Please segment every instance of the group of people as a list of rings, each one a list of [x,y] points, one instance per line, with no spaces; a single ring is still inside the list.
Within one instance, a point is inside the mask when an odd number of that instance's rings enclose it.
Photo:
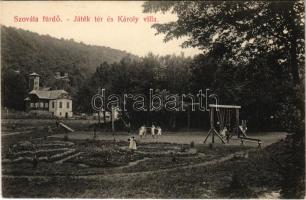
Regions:
[[[151,135],[154,139],[155,138],[162,135],[162,130],[160,126],[155,127],[155,126],[153,123],[151,127],[147,127],[144,125],[142,125],[139,129],[139,135],[141,139],[142,137],[147,135],[147,129],[150,129],[151,131]],[[137,151],[137,146],[135,137],[133,136],[128,139],[129,143],[129,151],[130,149],[133,153],[136,149]]]
[[[160,126],[155,127],[154,123],[151,127],[149,127],[151,130],[151,136],[154,138],[162,135],[162,130]],[[142,139],[142,137],[147,135],[147,131],[148,127],[144,127],[146,126],[144,125],[140,127],[139,131],[139,135]]]

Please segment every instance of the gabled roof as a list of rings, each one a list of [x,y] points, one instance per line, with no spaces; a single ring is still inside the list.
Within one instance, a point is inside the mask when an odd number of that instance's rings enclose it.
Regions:
[[[62,94],[69,95],[67,94],[69,93],[64,90],[48,90],[50,91],[44,90],[32,90],[32,91],[28,93],[30,94],[34,94],[38,96],[38,98],[43,99],[56,99],[60,98]]]

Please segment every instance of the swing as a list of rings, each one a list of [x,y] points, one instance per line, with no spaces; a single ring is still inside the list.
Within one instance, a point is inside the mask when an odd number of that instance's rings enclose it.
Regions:
[[[229,108],[225,108],[223,109],[219,109],[219,111],[217,111],[217,115],[219,124],[219,132],[221,136],[225,138],[227,135],[229,130],[230,124],[230,110]]]
[[[210,127],[211,127],[204,141],[205,144],[207,140],[210,135],[212,138],[212,143],[214,143],[214,138],[215,134],[225,145],[224,136],[226,136],[226,139],[228,143],[229,141],[230,136],[228,133],[228,128],[230,128],[231,120],[231,109],[235,109],[236,113],[236,132],[239,139],[239,132],[238,128],[239,124],[239,109],[241,109],[241,106],[231,105],[223,105],[209,104],[210,112]],[[217,119],[217,124],[219,124],[219,131],[217,131],[215,127],[214,116],[214,112],[216,109]]]
[[[235,132],[237,136],[237,139],[240,139],[242,144],[246,141],[253,142],[257,142],[258,144],[258,148],[260,148],[262,143],[260,139],[251,138],[246,135],[246,120],[242,120],[242,126],[240,126],[239,121],[240,123],[239,116],[239,111],[241,108],[241,106],[231,105],[225,105],[209,104],[210,112],[209,111],[210,117],[210,131],[209,129],[208,134],[205,138],[204,142],[205,144],[207,140],[210,135],[212,139],[211,142],[213,145],[214,141],[214,137],[215,135],[220,139],[223,144],[225,144],[224,137],[223,139],[222,135],[226,135],[226,139],[228,143],[230,141],[229,140],[232,136],[232,134],[226,134],[227,128],[231,129],[230,124],[231,126],[231,110],[235,110],[235,120],[236,124],[235,128]],[[219,131],[216,130],[214,113],[216,110],[217,118],[217,123],[219,126]]]

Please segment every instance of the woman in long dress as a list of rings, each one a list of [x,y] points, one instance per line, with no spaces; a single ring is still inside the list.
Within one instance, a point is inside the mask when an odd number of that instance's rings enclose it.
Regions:
[[[129,140],[130,144],[129,142],[129,148],[132,152],[133,151],[137,150],[136,142],[134,137],[131,137]]]
[[[151,133],[153,139],[155,136],[155,126],[153,124],[151,128]]]

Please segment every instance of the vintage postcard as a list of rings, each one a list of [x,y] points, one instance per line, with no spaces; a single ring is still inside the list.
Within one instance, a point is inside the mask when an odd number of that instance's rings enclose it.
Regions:
[[[236,1],[1,1],[1,193],[3,198],[46,198],[187,199],[264,199],[304,199],[305,195],[305,7],[304,1]]]

